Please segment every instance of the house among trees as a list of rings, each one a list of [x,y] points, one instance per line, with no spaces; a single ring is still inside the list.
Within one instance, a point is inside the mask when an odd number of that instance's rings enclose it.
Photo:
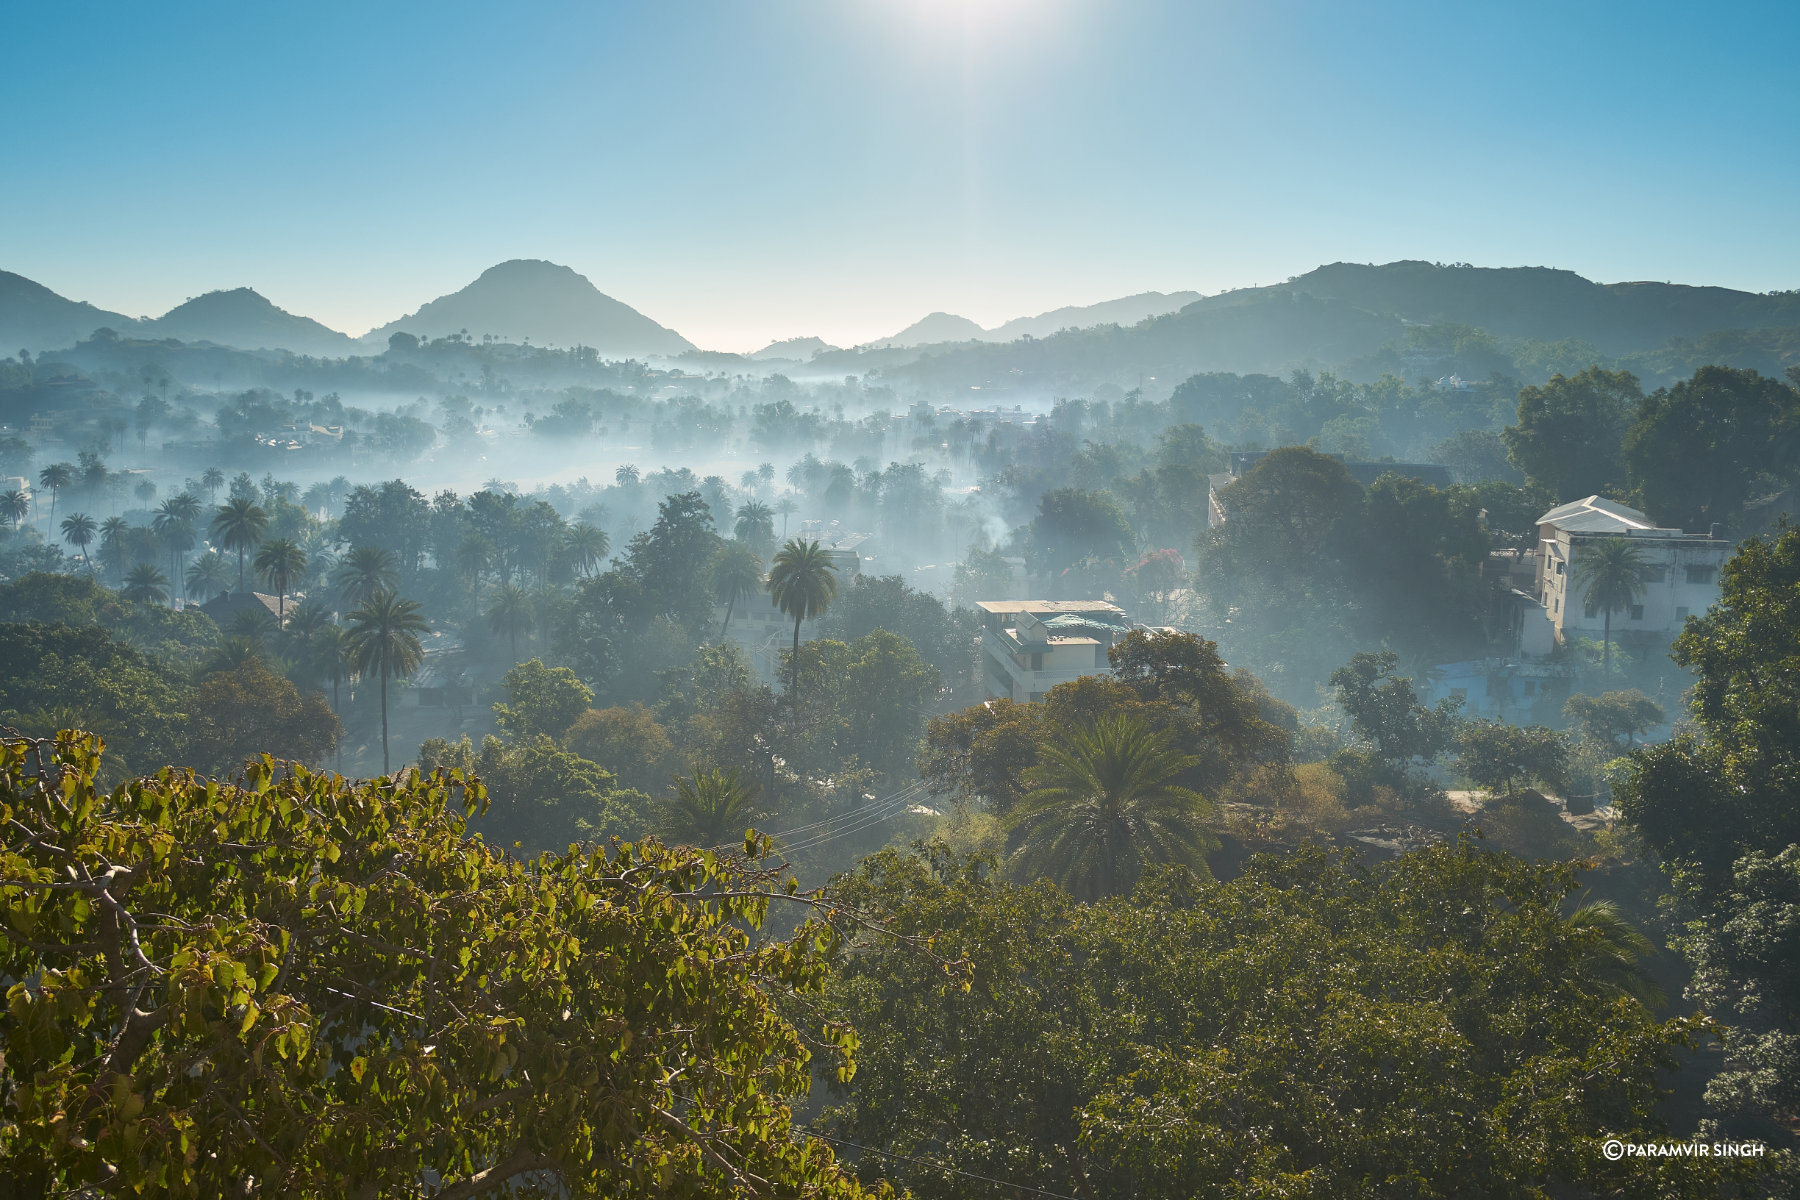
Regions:
[[[263,609],[272,621],[281,621],[282,606],[277,597],[253,591],[241,592],[222,591],[215,596],[197,606],[199,610],[207,615],[223,630],[231,630],[242,612]]]
[[[983,628],[981,642],[982,674],[989,696],[1036,703],[1053,687],[1084,676],[1111,674],[1108,650],[1132,628],[1122,609],[1106,601],[1072,601],[1023,600],[977,602]]]

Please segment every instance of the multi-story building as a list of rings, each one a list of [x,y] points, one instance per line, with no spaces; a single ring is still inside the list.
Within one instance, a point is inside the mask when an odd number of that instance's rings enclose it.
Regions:
[[[1640,596],[1626,609],[1613,611],[1610,622],[1613,635],[1637,633],[1674,637],[1689,616],[1704,611],[1718,598],[1718,572],[1733,550],[1732,543],[1711,533],[1694,533],[1654,525],[1640,510],[1593,495],[1552,509],[1539,518],[1535,597],[1542,609],[1537,617],[1549,623],[1553,641],[1560,646],[1571,638],[1601,638],[1608,616],[1584,595],[1576,582],[1583,553],[1597,541],[1624,537],[1637,545],[1647,570]]]
[[[982,674],[989,696],[1024,702],[1040,701],[1051,688],[1084,676],[1111,674],[1107,651],[1132,628],[1121,608],[1104,601],[1045,601],[1021,600],[977,602],[983,626],[981,645]]]

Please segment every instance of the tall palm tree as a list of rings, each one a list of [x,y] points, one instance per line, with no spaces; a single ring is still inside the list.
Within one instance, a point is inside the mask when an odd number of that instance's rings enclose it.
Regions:
[[[795,621],[790,668],[789,699],[798,707],[797,689],[798,657],[801,624],[805,620],[823,615],[835,598],[837,585],[835,566],[818,542],[792,538],[782,547],[773,560],[767,583],[768,590],[777,607]]]
[[[130,529],[128,522],[115,515],[103,520],[99,527],[102,558],[115,585],[120,580],[126,548],[125,541]]]
[[[230,582],[229,568],[219,554],[210,551],[188,566],[185,576],[186,595],[191,599],[204,601],[227,589]]]
[[[10,520],[15,533],[20,523],[29,512],[29,499],[24,492],[14,489],[0,495],[0,519]]]
[[[774,510],[762,502],[752,499],[739,507],[735,515],[734,532],[736,539],[754,548],[758,554],[766,554],[775,541]]]
[[[39,485],[51,491],[52,503],[48,521],[53,523],[55,519],[55,509],[60,490],[70,484],[74,476],[74,467],[68,462],[50,464],[39,472]]]
[[[470,580],[473,604],[479,612],[479,589],[482,577],[490,569],[494,556],[494,548],[490,539],[478,532],[471,532],[460,541],[455,552],[455,563],[457,571]]]
[[[1170,731],[1156,729],[1141,718],[1122,713],[1107,716],[1043,747],[1044,761],[1026,775],[1034,789],[1004,819],[1013,866],[1022,878],[1049,877],[1078,897],[1089,900],[1129,890],[1148,862],[1174,862],[1205,873],[1205,854],[1218,846],[1204,824],[1212,809],[1206,799],[1176,781],[1200,760],[1174,747]]]
[[[757,786],[743,782],[739,768],[728,771],[715,769],[696,770],[691,778],[675,777],[676,795],[660,807],[657,830],[667,841],[703,848],[716,848],[740,841],[748,831],[751,818],[751,806],[758,792]]]
[[[307,557],[304,550],[291,539],[279,538],[265,543],[259,551],[253,563],[256,570],[278,594],[278,621],[285,623],[285,596],[295,581],[305,572]]]
[[[1641,595],[1650,569],[1639,547],[1627,538],[1612,537],[1582,544],[1573,565],[1572,584],[1582,594],[1586,605],[1600,609],[1604,615],[1603,674],[1610,675],[1610,621],[1614,612],[1628,609]]]
[[[564,552],[569,565],[578,576],[586,577],[604,559],[610,548],[610,538],[604,530],[583,522],[577,522],[568,529],[564,543]]]
[[[422,664],[424,653],[418,635],[431,632],[416,602],[401,598],[391,590],[381,589],[347,617],[346,651],[350,662],[362,676],[375,675],[379,680],[384,774],[390,773],[387,679],[409,676]]]
[[[782,526],[781,535],[785,540],[787,532],[788,517],[798,510],[798,504],[791,493],[778,497],[773,509],[782,516]]]
[[[519,630],[529,628],[534,618],[534,607],[529,593],[522,587],[508,582],[495,593],[494,601],[486,613],[491,631],[498,633],[507,633],[510,639],[512,660],[516,663],[518,659],[516,641]]]
[[[247,497],[230,498],[227,503],[218,507],[212,522],[212,534],[220,547],[228,551],[236,550],[238,559],[238,591],[245,590],[244,577],[245,553],[259,545],[269,520],[267,512]]]
[[[221,469],[215,466],[206,469],[200,478],[200,484],[208,491],[209,503],[216,504],[216,495],[218,490],[225,482],[225,475]]]
[[[182,575],[182,560],[188,550],[192,549],[195,538],[193,523],[200,513],[198,501],[184,493],[163,502],[152,522],[152,529],[169,549],[171,565],[171,579],[180,579]]]
[[[761,591],[763,584],[763,565],[755,551],[747,545],[727,543],[721,550],[714,569],[714,582],[717,596],[728,605],[721,629],[721,639],[725,636],[737,602]]]
[[[168,597],[168,579],[153,563],[138,563],[127,575],[122,593],[128,601],[149,606],[163,603]]]
[[[345,606],[366,605],[378,592],[391,592],[396,588],[398,580],[394,557],[390,552],[380,547],[367,545],[355,547],[340,560],[332,575],[332,583],[341,592]]]
[[[72,513],[65,517],[60,527],[63,540],[79,550],[84,564],[92,576],[92,565],[87,554],[87,547],[95,538],[98,526],[92,517],[83,513]]]

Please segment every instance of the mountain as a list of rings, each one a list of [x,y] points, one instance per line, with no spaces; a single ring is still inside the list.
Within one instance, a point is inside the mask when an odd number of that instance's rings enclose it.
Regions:
[[[10,355],[23,348],[35,353],[45,350],[67,348],[104,326],[122,330],[138,325],[133,318],[100,309],[88,303],[69,300],[38,283],[11,272],[0,271],[0,354]]]
[[[1148,292],[1086,306],[1066,306],[1032,317],[1016,318],[982,334],[981,340],[1009,342],[1024,336],[1042,338],[1064,330],[1111,324],[1129,327],[1149,318],[1174,312],[1202,298],[1199,292],[1186,291],[1170,294]]]
[[[880,348],[906,348],[931,344],[972,341],[983,339],[985,332],[981,326],[969,319],[940,311],[931,313],[891,337],[878,340],[870,345]]]
[[[342,358],[358,351],[355,340],[314,320],[284,311],[250,288],[240,288],[210,292],[190,300],[153,320],[132,323],[138,337],[174,338],[187,343],[207,342],[244,350],[283,349],[302,355]]]
[[[816,353],[833,351],[839,349],[817,337],[798,337],[774,342],[747,357],[753,360],[780,360],[804,362],[811,359]]]
[[[566,267],[541,260],[513,260],[491,267],[465,288],[427,303],[416,312],[372,331],[363,338],[364,343],[384,344],[391,333],[402,331],[421,337],[440,337],[464,331],[477,339],[487,333],[514,343],[528,338],[541,345],[588,346],[606,358],[674,356],[695,348],[685,338],[596,289],[589,280]]]

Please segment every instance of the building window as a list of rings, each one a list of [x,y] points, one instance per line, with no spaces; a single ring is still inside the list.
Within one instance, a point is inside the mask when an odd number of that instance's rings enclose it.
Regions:
[[[1709,565],[1701,566],[1687,566],[1686,571],[1686,581],[1690,584],[1712,584],[1716,575],[1716,568]]]
[[[1635,604],[1630,606],[1630,619],[1634,621],[1641,621],[1644,617],[1644,606],[1640,604]]]
[[[1565,573],[1565,563],[1559,560],[1556,564],[1556,574],[1560,576]]]

